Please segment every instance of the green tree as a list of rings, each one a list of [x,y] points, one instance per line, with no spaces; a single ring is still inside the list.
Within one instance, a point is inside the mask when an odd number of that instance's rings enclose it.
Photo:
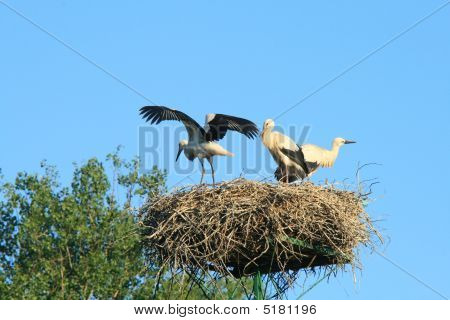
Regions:
[[[158,270],[146,261],[141,244],[136,209],[145,199],[165,190],[166,173],[154,168],[150,173],[140,174],[138,160],[125,161],[120,158],[117,152],[106,156],[112,171],[109,175],[102,162],[94,158],[75,168],[70,187],[60,185],[57,171],[50,164],[42,163],[42,174],[18,173],[14,182],[0,182],[0,298],[7,299],[147,299],[151,298],[172,299],[192,298],[196,299],[215,298],[231,295],[241,298],[244,292],[235,290],[236,284],[225,280],[219,281],[215,289],[206,294],[203,285],[195,285],[180,275],[172,277],[165,273],[157,282],[156,276]],[[156,282],[159,290],[154,291]]]

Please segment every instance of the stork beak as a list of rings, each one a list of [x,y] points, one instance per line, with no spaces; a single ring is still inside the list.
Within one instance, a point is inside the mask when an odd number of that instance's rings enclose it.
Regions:
[[[346,139],[345,144],[352,144],[356,143],[356,141],[348,140],[347,141]]]
[[[176,157],[176,160],[177,162],[180,155],[183,150],[184,149],[180,146]]]

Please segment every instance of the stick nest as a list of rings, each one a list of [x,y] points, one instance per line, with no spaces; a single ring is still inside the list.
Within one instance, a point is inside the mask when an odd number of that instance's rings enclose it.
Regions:
[[[363,199],[358,193],[339,189],[332,185],[319,186],[311,183],[293,184],[276,184],[238,179],[228,182],[224,182],[213,187],[203,185],[187,187],[174,192],[153,197],[141,208],[140,215],[143,231],[144,245],[151,261],[157,261],[159,266],[188,271],[196,270],[215,271],[225,276],[230,275],[239,278],[260,272],[264,274],[294,271],[311,268],[350,264],[358,266],[358,245],[372,245],[371,236],[376,233],[364,208]]]

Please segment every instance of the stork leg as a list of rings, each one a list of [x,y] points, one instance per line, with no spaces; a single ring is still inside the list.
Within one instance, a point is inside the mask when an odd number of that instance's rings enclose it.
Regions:
[[[201,164],[202,173],[201,176],[200,184],[202,184],[205,172],[204,165],[204,160],[203,158],[199,158],[199,160]]]
[[[207,159],[210,164],[212,172],[213,187],[215,184],[215,178],[214,173],[215,175],[212,159],[212,157],[208,157]]]
[[[287,183],[288,181],[287,173],[288,171],[287,166],[281,165],[280,166],[280,172],[281,176],[279,181],[282,183]]]
[[[285,180],[285,183],[289,183],[288,172],[288,166],[286,166],[285,171],[285,178],[284,176]]]
[[[280,172],[280,178],[279,180],[281,183],[284,182],[284,173],[283,166],[281,165],[279,166]]]

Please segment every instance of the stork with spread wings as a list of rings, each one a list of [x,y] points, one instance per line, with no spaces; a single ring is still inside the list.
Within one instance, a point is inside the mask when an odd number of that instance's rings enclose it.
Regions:
[[[217,155],[226,156],[233,156],[234,154],[228,151],[214,141],[220,141],[229,130],[236,131],[251,139],[259,135],[259,131],[254,123],[245,119],[222,114],[210,114],[206,115],[205,127],[201,127],[195,120],[183,112],[162,106],[145,106],[140,109],[141,116],[148,122],[152,124],[158,124],[163,121],[170,120],[179,121],[183,123],[188,133],[188,140],[181,140],[179,143],[179,149],[176,159],[177,161],[182,151],[191,162],[197,157],[201,164],[202,169],[201,184],[203,181],[205,171],[204,166],[204,159],[207,159],[211,166],[213,183],[215,185],[214,170],[212,161],[212,157]]]

